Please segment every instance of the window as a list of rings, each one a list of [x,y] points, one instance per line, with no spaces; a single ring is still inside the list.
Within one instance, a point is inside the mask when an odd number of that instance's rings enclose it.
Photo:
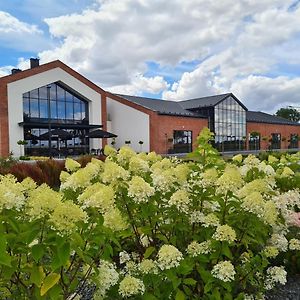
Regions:
[[[23,94],[23,114],[25,122],[35,121],[48,123],[49,115],[51,120],[61,123],[75,124],[88,123],[88,103],[62,86],[58,83],[52,83],[51,85],[45,86],[39,88]]]
[[[192,151],[192,131],[186,131],[178,130],[174,130],[173,135],[173,149],[169,149],[169,153],[188,153]]]
[[[214,115],[214,119],[215,145],[219,151],[228,151],[241,150],[245,149],[246,129],[246,112],[244,108],[232,97],[228,97],[222,102],[215,106]]]
[[[63,86],[59,83],[52,83],[51,85],[43,86],[37,89],[27,92],[23,94],[23,111],[24,121],[29,124],[24,127],[24,138],[27,142],[25,149],[25,155],[48,155],[50,154],[56,156],[57,154],[70,155],[77,155],[89,152],[89,139],[86,138],[87,130],[83,129],[68,129],[64,129],[64,124],[88,124],[88,102]],[[42,135],[44,134],[47,136],[49,129],[54,130],[51,124],[56,124],[55,129],[61,130],[62,134],[62,138],[49,135],[51,139],[51,145],[49,145],[49,138]],[[36,123],[44,123],[38,127]],[[67,137],[63,137],[64,133]]]
[[[290,137],[290,141],[289,148],[298,148],[299,146],[299,138],[297,134],[291,134]]]
[[[281,147],[281,134],[279,133],[272,133],[271,136],[271,149],[280,149]]]
[[[249,143],[249,150],[260,150],[260,140],[261,138],[259,133],[257,132],[252,132],[250,133],[249,134],[249,139],[248,137]]]

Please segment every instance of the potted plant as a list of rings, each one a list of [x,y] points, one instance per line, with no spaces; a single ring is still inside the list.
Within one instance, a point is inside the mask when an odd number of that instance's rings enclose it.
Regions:
[[[23,155],[23,146],[27,145],[28,143],[28,142],[24,140],[21,140],[17,141],[17,143],[20,147],[20,157],[24,156]]]

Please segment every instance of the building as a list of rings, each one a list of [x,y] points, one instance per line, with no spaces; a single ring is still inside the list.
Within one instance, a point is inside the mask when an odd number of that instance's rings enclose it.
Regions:
[[[137,151],[155,151],[162,154],[169,153],[184,153],[192,151],[195,139],[203,127],[208,126],[215,134],[215,146],[221,151],[299,148],[300,124],[264,113],[249,111],[240,100],[230,93],[175,102],[148,98],[113,94],[105,91],[60,61],[55,61],[39,66],[39,59],[31,59],[31,68],[23,71],[14,68],[11,75],[0,78],[0,155],[4,156],[12,152],[17,156],[24,152],[28,155],[76,155],[93,151],[103,148],[105,144],[114,141],[114,146],[118,148],[127,143]],[[17,142],[26,140],[25,150]]]

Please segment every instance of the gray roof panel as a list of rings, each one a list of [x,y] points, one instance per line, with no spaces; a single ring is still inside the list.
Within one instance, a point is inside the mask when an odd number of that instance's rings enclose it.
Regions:
[[[246,118],[247,122],[265,123],[278,124],[289,125],[293,125],[300,126],[300,123],[294,122],[287,119],[272,115],[263,112],[255,111],[247,111],[246,114]]]
[[[189,117],[206,118],[206,117],[188,110],[184,109],[179,103],[180,102],[164,100],[142,97],[117,94],[116,95],[130,101],[143,107],[159,113],[160,114],[164,115],[183,116]]]

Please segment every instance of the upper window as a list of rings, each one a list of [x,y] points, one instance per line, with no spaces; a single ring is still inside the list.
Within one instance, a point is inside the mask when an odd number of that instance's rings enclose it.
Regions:
[[[46,122],[50,119],[59,123],[88,123],[88,103],[77,95],[66,89],[58,83],[53,83],[50,85],[44,86],[23,94],[23,110],[24,120],[31,121],[38,119],[39,122]]]

